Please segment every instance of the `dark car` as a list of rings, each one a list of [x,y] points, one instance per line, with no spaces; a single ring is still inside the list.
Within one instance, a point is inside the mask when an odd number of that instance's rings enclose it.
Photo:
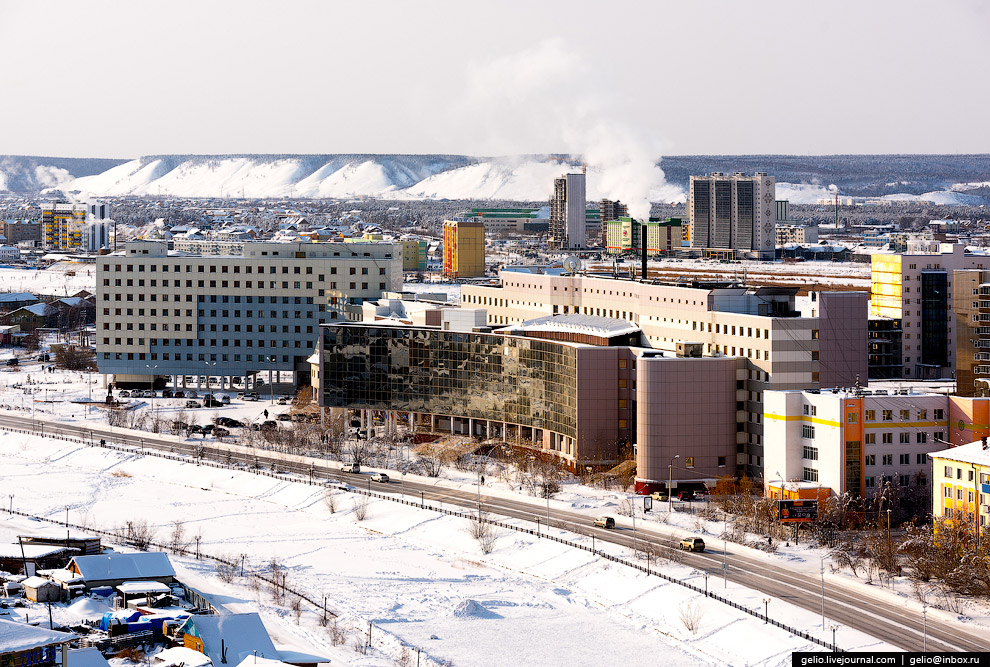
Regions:
[[[162,391],[162,398],[173,398],[174,394],[172,390],[166,389]]]
[[[232,418],[226,417],[217,417],[213,420],[216,425],[229,428],[235,428],[244,426],[243,422]]]
[[[12,358],[7,360],[6,365],[10,366],[14,366],[19,365],[19,360],[16,358]]]

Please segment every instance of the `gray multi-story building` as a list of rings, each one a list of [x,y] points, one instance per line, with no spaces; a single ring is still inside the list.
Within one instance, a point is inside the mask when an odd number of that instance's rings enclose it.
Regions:
[[[581,249],[586,247],[587,230],[586,197],[586,180],[585,173],[579,174],[567,174],[554,180],[554,193],[549,202],[550,208],[550,247],[556,249]]]
[[[37,243],[41,241],[41,222],[37,220],[5,220],[3,227],[3,231],[7,245],[17,245],[18,243],[27,241]]]
[[[709,176],[690,176],[689,213],[691,246],[709,251],[713,254],[730,254],[735,257],[773,260],[775,248],[775,179],[762,171],[750,176],[740,173],[729,175],[715,172]]]
[[[186,376],[220,376],[226,385],[232,377],[251,378],[266,371],[290,372],[294,383],[307,382],[310,368],[306,361],[316,344],[319,324],[359,317],[362,302],[402,288],[401,247],[386,243],[245,243],[241,256],[207,256],[168,251],[165,241],[128,241],[124,251],[97,258],[97,363],[101,373],[114,375],[115,383],[149,383],[153,377],[171,376],[178,387]]]

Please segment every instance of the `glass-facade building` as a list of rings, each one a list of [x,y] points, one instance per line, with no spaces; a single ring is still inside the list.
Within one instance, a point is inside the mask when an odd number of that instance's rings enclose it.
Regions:
[[[320,406],[358,411],[382,411],[409,414],[412,419],[454,432],[487,437],[516,435],[575,462],[613,459],[622,435],[618,416],[619,356],[629,357],[629,348],[607,347],[494,333],[461,332],[411,326],[400,327],[353,323],[324,325],[320,341]],[[596,408],[579,411],[583,403]],[[622,421],[628,434],[629,419]]]

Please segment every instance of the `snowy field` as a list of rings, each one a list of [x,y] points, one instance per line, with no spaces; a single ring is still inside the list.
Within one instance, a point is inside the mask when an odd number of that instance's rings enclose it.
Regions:
[[[43,294],[53,294],[60,297],[70,296],[82,290],[95,292],[96,278],[96,265],[91,263],[59,262],[45,269],[12,268],[0,267],[0,292],[28,292],[36,295]]]

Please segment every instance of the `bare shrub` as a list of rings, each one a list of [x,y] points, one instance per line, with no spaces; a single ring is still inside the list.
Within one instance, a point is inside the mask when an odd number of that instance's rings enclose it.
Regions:
[[[483,515],[477,519],[470,520],[469,533],[473,538],[477,540],[481,548],[483,554],[490,554],[494,549],[499,536],[495,526],[485,521]]]
[[[338,620],[335,617],[330,623],[328,627],[328,633],[332,646],[338,646],[346,642],[347,636],[346,632],[340,625]]]
[[[362,521],[367,518],[369,502],[368,497],[361,495],[359,495],[354,498],[353,504],[354,516],[357,521]]]
[[[273,602],[277,605],[283,604],[285,600],[287,573],[279,558],[273,556],[269,562],[267,568],[271,576],[271,590]]]
[[[153,527],[148,524],[147,520],[133,520],[127,522],[125,531],[123,536],[126,542],[130,544],[139,550],[146,551],[154,541],[156,532]]]
[[[233,558],[222,554],[215,562],[215,571],[218,577],[225,583],[231,583],[237,574],[238,567]]]
[[[635,508],[632,499],[625,499],[618,505],[617,513],[623,516],[632,517],[635,511]]]
[[[145,661],[145,652],[141,649],[137,647],[125,647],[114,654],[114,658],[120,658],[130,662],[139,664]]]
[[[327,508],[333,515],[336,511],[336,495],[337,495],[333,489],[328,488],[325,492],[324,497],[324,502]]]
[[[368,648],[365,642],[363,637],[359,636],[354,637],[352,642],[352,646],[355,652],[363,655],[367,655],[367,650]]]
[[[176,553],[184,553],[190,544],[190,540],[186,537],[184,525],[181,521],[173,520],[168,545],[170,550]]]
[[[412,653],[409,648],[404,646],[400,654],[399,658],[396,659],[395,663],[397,667],[412,667],[414,663]]]
[[[696,602],[686,602],[679,610],[679,619],[686,629],[693,635],[697,634],[700,628],[702,619],[704,615],[704,611],[700,605]]]

